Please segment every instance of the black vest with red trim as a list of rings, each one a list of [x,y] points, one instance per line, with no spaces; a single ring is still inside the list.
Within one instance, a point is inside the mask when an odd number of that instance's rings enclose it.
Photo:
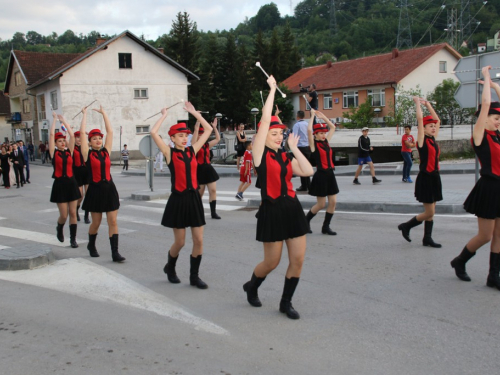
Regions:
[[[89,178],[91,184],[98,184],[104,182],[108,182],[112,181],[112,178],[110,172],[111,163],[108,151],[104,147],[100,150],[95,150],[90,148],[87,161],[87,168],[89,172],[90,180]]]
[[[479,146],[475,146],[473,139],[471,139],[472,145],[481,165],[481,169],[480,172],[481,176],[489,176],[500,180],[500,131],[493,131],[485,130],[482,142]]]
[[[312,154],[312,156],[315,160],[317,169],[325,171],[326,170],[330,170],[334,168],[333,157],[333,152],[327,140],[323,141],[318,141],[314,141],[315,146],[315,150]]]
[[[170,148],[171,152],[171,160],[168,165],[171,175],[171,180],[172,186],[171,191],[175,193],[183,193],[192,190],[198,190],[197,171],[198,162],[193,147],[191,146],[184,149],[183,151],[175,148]]]
[[[202,165],[205,164],[210,164],[210,148],[208,142],[201,147],[196,156],[198,164]]]
[[[81,152],[81,147],[76,145],[75,145],[73,153],[73,167],[76,168],[85,167],[85,162],[83,156]]]
[[[266,146],[262,156],[261,164],[256,168],[261,186],[261,198],[273,201],[277,199],[286,197],[291,198],[296,198],[296,194],[291,183],[291,179],[293,175],[292,166],[293,154],[284,152],[282,150],[274,151]]]
[[[67,148],[63,151],[56,149],[53,156],[52,163],[54,170],[52,178],[56,179],[61,178],[69,178],[73,177],[73,159],[70,152]]]
[[[419,153],[420,161],[420,172],[429,173],[434,173],[439,171],[439,161],[440,149],[434,137],[425,135],[424,138],[423,145],[421,148],[417,143],[417,148]]]

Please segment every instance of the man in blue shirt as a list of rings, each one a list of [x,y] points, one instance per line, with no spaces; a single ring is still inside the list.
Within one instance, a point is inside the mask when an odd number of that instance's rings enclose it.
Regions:
[[[299,110],[297,113],[297,123],[293,127],[292,133],[299,137],[298,148],[309,161],[311,154],[311,150],[309,146],[307,129],[308,127],[308,122],[304,118],[305,116],[304,111]],[[301,181],[301,186],[295,191],[302,191],[306,192],[309,190],[310,182],[310,177],[300,177]]]

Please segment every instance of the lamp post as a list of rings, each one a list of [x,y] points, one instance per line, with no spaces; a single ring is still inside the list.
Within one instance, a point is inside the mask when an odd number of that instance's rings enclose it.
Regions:
[[[251,111],[251,113],[254,117],[254,130],[257,131],[256,122],[256,117],[259,113],[259,110],[256,108],[252,108]]]
[[[217,120],[217,124],[219,132],[220,132],[220,119],[222,118],[222,114],[220,113],[216,113],[215,117],[216,117],[218,121]]]
[[[377,127],[379,124],[379,114],[381,113],[382,109],[380,108],[376,108],[373,110],[377,117]]]

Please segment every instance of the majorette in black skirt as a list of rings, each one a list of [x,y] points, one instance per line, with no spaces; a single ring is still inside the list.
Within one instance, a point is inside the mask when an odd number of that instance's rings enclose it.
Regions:
[[[198,192],[197,173],[198,164],[195,156],[193,147],[191,146],[182,150],[174,148],[170,148],[171,154],[171,159],[168,166],[171,173],[172,191],[165,208],[164,214],[161,223],[164,226],[171,228],[200,227],[206,224],[205,219],[204,210],[201,198]]]
[[[209,184],[210,183],[215,182],[219,179],[219,175],[211,164],[199,164],[197,169],[198,183],[201,185]]]
[[[80,199],[81,195],[76,181],[73,175],[72,165],[73,163],[70,151],[68,150],[61,151],[56,149],[52,161],[54,172],[52,176],[54,179],[50,198],[50,202],[57,203],[68,203]]]
[[[89,183],[88,172],[87,167],[83,166],[79,167],[76,167],[73,169],[75,178],[78,186],[88,185]]]
[[[432,172],[434,173],[419,172],[416,179],[415,184],[415,191],[414,193],[416,200],[422,203],[432,203],[437,202],[443,200],[442,191],[442,185],[440,175],[438,171]]]
[[[326,170],[322,170],[318,169],[313,176],[311,184],[309,190],[309,195],[319,197],[325,197],[338,194],[339,190],[335,175],[332,169]]]
[[[466,199],[463,206],[466,211],[477,216],[477,217],[485,219],[493,219],[500,218],[500,180],[489,176],[481,176]]]
[[[100,150],[90,149],[87,161],[87,165],[89,176],[89,185],[82,207],[86,211],[98,213],[109,212],[117,210],[120,208],[119,195],[110,173],[110,166],[111,164],[108,151],[104,148]]]

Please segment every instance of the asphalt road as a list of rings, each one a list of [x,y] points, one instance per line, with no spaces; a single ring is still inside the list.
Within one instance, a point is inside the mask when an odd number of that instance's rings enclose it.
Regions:
[[[159,225],[165,203],[138,202],[127,199],[132,192],[146,188],[144,177],[122,177],[114,167],[113,175],[122,199],[119,215],[120,251],[128,260],[121,265],[111,261],[106,225],[102,225],[97,242],[101,258],[89,258],[85,245],[87,225],[79,224],[79,249],[51,245],[58,260],[54,265],[30,271],[0,272],[0,357],[4,374],[338,374],[484,374],[498,371],[500,292],[484,286],[488,270],[488,251],[485,247],[469,263],[468,270],[473,282],[459,282],[449,264],[476,230],[476,219],[467,215],[444,215],[435,217],[434,239],[443,244],[442,250],[421,247],[422,226],[412,230],[413,243],[404,242],[396,226],[412,216],[399,214],[336,213],[332,225],[339,235],[331,237],[319,234],[323,213],[314,218],[302,276],[292,303],[302,316],[298,321],[288,320],[278,309],[287,263],[286,252],[280,265],[266,280],[259,291],[263,308],[253,308],[247,302],[241,285],[250,278],[253,268],[262,259],[262,245],[255,241],[255,213],[233,198],[237,180],[226,178],[220,179],[219,210],[222,220],[207,219],[203,260],[199,276],[210,285],[208,290],[199,290],[189,286],[189,255],[192,242],[189,234],[178,263],[179,286],[168,283],[163,268],[173,236],[171,231]],[[23,189],[0,190],[0,246],[13,247],[35,242],[39,234],[55,234],[56,207],[48,201],[51,183],[49,167],[32,167],[32,183]],[[471,186],[470,175],[442,177],[455,186]],[[340,189],[351,189],[352,177],[340,177]],[[384,184],[397,184],[399,176],[384,176]],[[167,187],[169,178],[155,180]]]

